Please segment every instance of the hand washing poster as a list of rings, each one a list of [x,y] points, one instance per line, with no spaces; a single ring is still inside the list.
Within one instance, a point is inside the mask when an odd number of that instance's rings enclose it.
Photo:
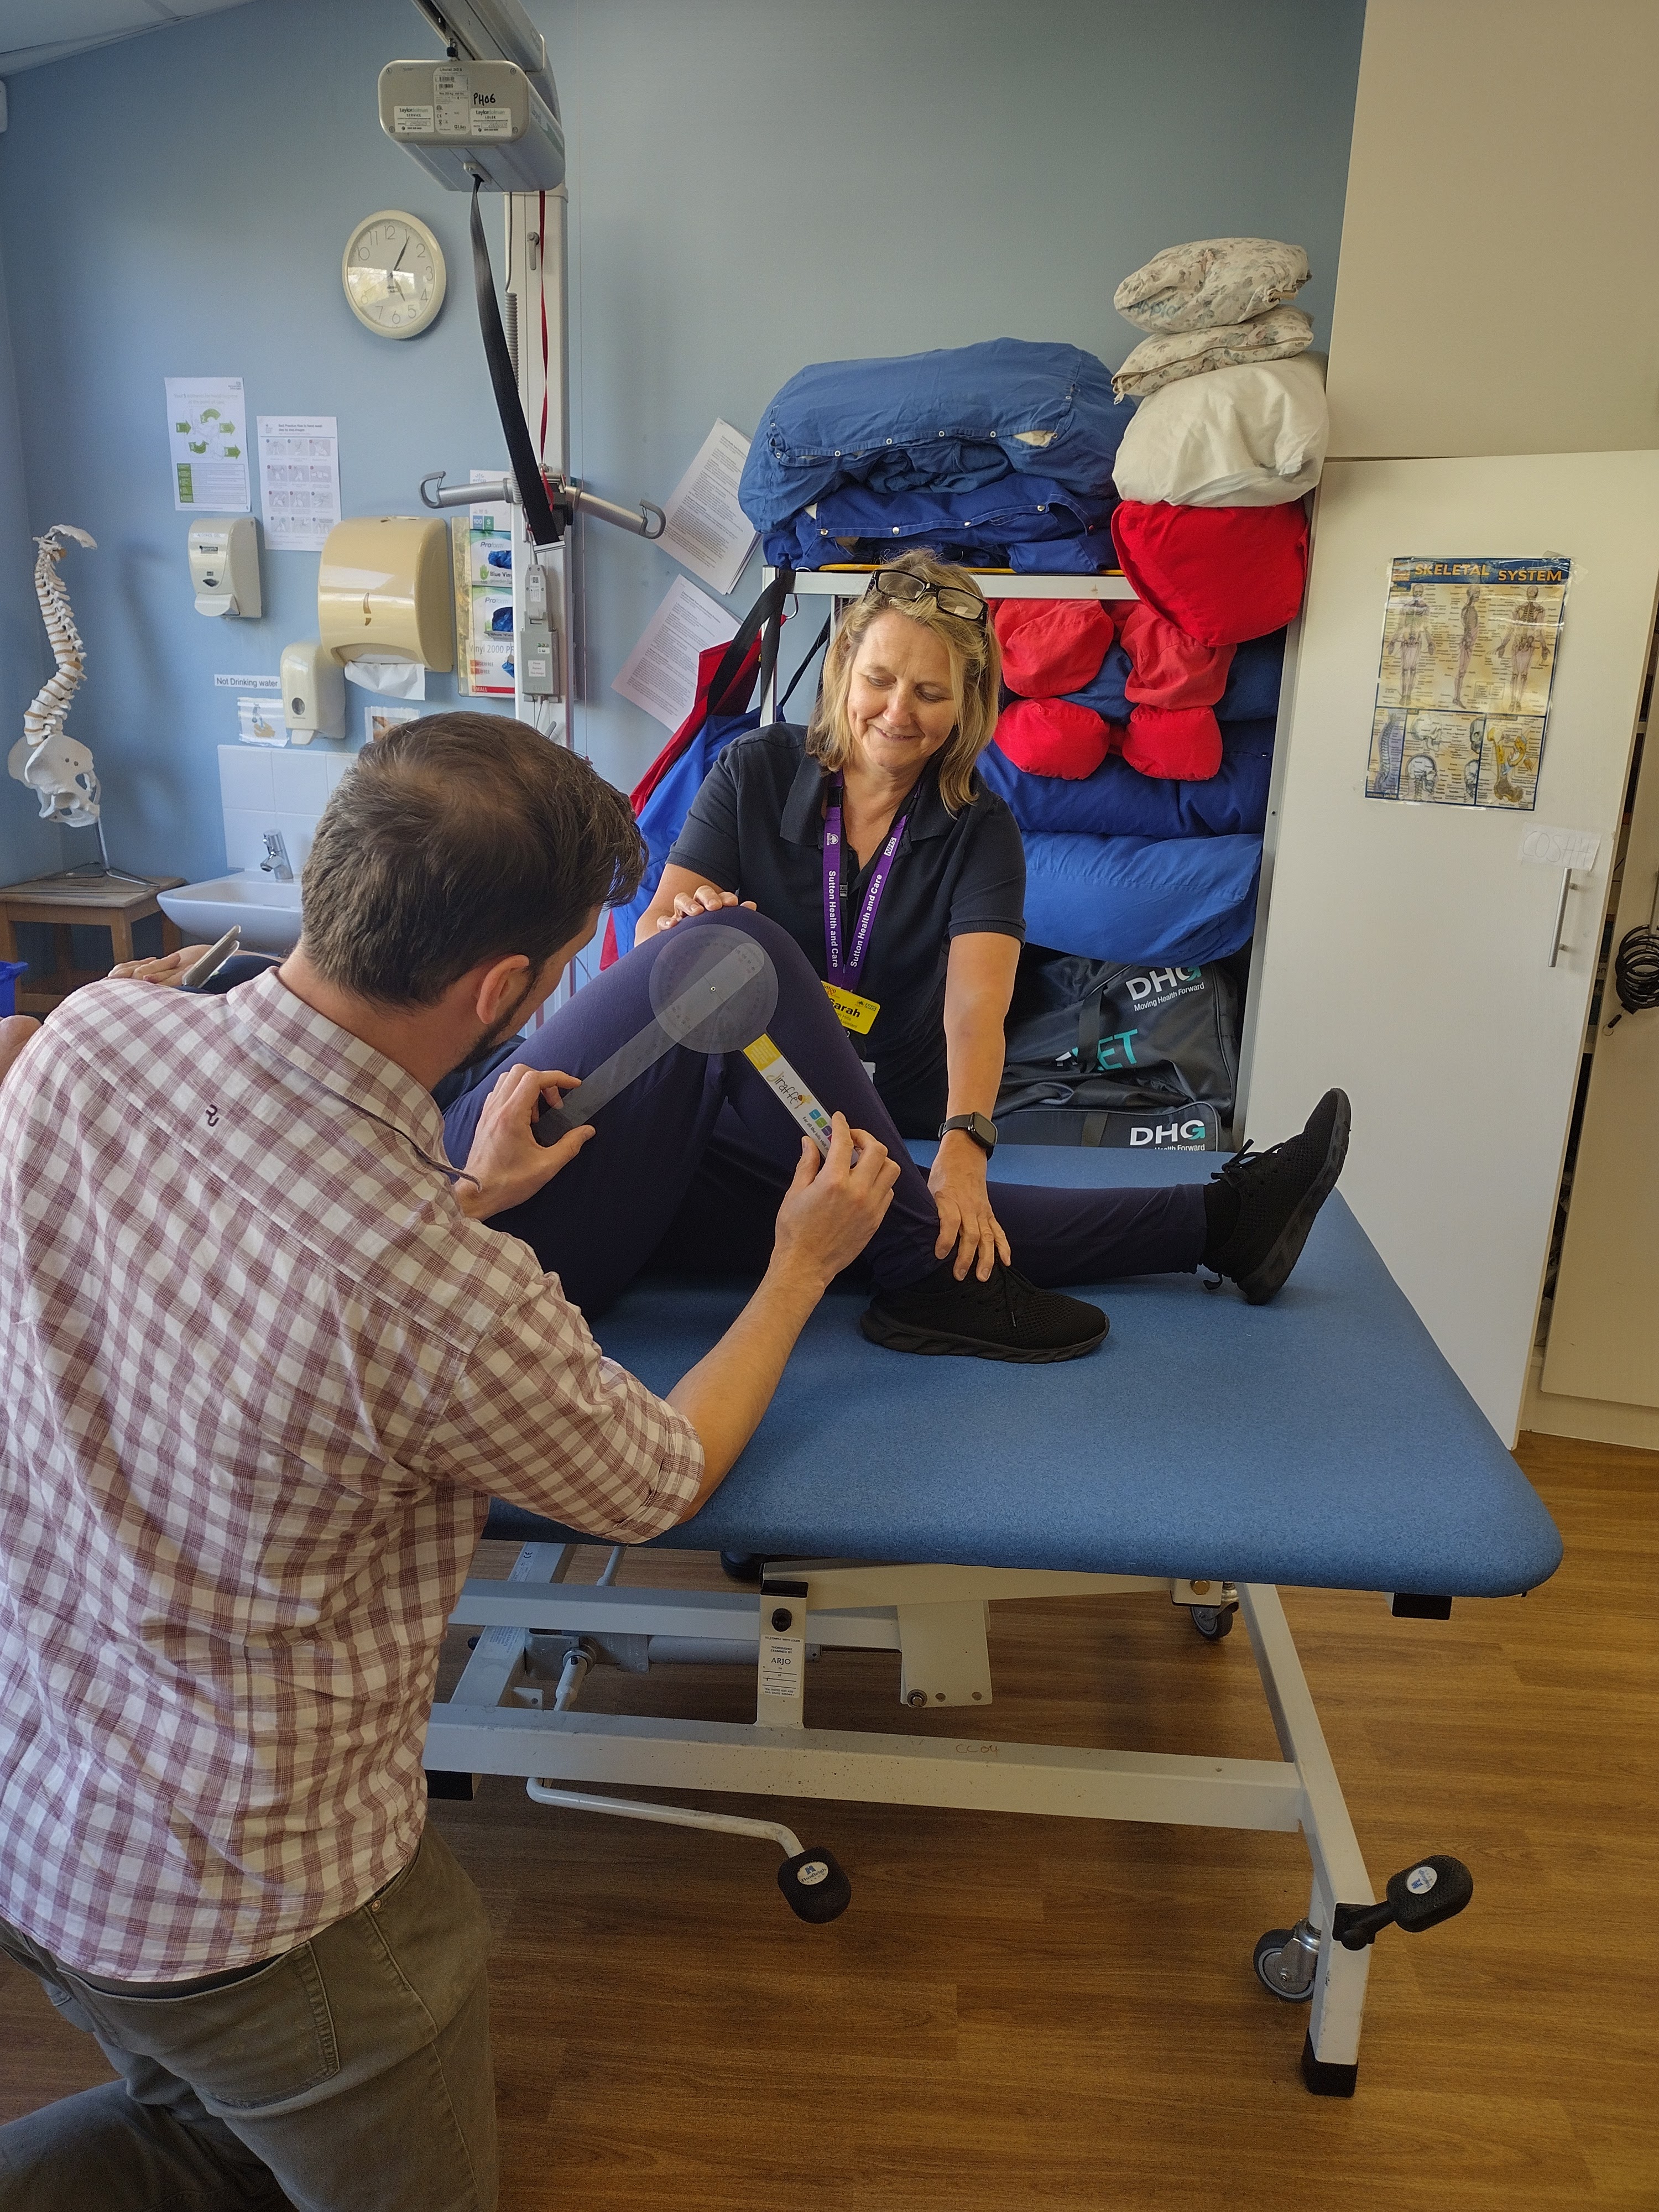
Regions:
[[[1400,556],[1392,561],[1365,785],[1370,799],[1531,811],[1534,805],[1571,565],[1565,556]]]
[[[244,514],[252,511],[249,434],[241,378],[188,377],[164,379],[175,510]]]

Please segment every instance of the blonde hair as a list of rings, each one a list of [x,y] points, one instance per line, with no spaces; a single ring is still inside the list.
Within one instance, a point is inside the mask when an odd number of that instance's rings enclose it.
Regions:
[[[948,656],[956,716],[956,728],[937,757],[939,788],[946,810],[954,816],[976,797],[974,763],[994,735],[998,715],[1001,670],[1000,646],[988,613],[983,623],[940,611],[934,594],[940,586],[981,596],[972,576],[963,569],[940,562],[925,550],[910,550],[882,565],[917,576],[930,586],[930,597],[910,602],[896,601],[872,590],[845,614],[825,653],[822,690],[806,733],[806,751],[831,770],[843,769],[854,750],[847,704],[853,666],[860,644],[873,623],[891,612],[925,627],[940,639]]]

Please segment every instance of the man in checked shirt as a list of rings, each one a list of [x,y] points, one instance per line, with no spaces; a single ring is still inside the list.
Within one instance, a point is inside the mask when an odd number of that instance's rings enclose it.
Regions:
[[[760,1288],[723,1340],[662,1401],[600,1354],[580,1312],[523,1243],[486,1225],[567,1169],[594,1131],[540,1147],[532,1119],[571,1079],[509,1068],[485,1107],[463,1176],[448,1166],[433,1086],[513,1032],[592,935],[601,902],[632,891],[643,854],[627,803],[574,756],[514,722],[456,714],[405,726],[342,786],[317,832],[299,952],[227,996],[195,996],[118,979],[80,992],[25,1044],[0,1092],[0,1953],[36,1972],[64,2017],[95,2035],[120,2078],[0,2129],[0,2209],[47,2212],[296,2205],[305,2212],[489,2212],[497,2196],[482,1904],[425,1816],[421,1754],[440,1641],[494,1494],[617,1540],[646,1539],[697,1510],[744,1449],[824,1287],[877,1234],[898,1170],[880,1145],[842,1119],[826,1162],[805,1142]]]

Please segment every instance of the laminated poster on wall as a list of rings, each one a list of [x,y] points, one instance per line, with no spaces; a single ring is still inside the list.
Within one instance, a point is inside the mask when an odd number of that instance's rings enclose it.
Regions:
[[[657,543],[702,581],[720,593],[732,592],[757,541],[757,534],[738,501],[738,489],[751,441],[723,419],[718,419],[666,504],[664,532]]]
[[[738,618],[724,606],[678,576],[611,687],[672,730],[678,729],[695,703],[700,654],[711,647],[728,643],[738,629]]]
[[[251,478],[248,460],[249,439],[242,380],[238,377],[171,377],[164,379],[175,510],[231,514],[252,512]]]
[[[237,698],[239,744],[283,747],[289,743],[289,733],[280,707],[269,697],[245,696]]]
[[[337,428],[336,417],[263,416],[257,423],[265,544],[270,549],[321,552],[329,531],[341,520]]]
[[[1528,556],[1400,556],[1392,561],[1365,784],[1366,797],[1410,803],[1529,811],[1534,807],[1571,564],[1566,557],[1546,554]]]
[[[505,502],[480,502],[452,518],[451,527],[457,618],[459,688],[465,696],[514,696],[512,580],[513,535],[511,507]],[[488,472],[473,470],[470,480],[486,478]]]
[[[420,718],[421,710],[416,708],[391,706],[367,702],[363,710],[363,741],[367,745],[378,742],[398,726]]]

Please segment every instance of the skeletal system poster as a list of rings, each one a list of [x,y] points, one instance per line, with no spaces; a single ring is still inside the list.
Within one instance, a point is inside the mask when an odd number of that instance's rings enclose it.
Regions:
[[[1530,811],[1534,809],[1571,564],[1565,556],[1401,556],[1392,562],[1365,785],[1367,797],[1406,802]]]

